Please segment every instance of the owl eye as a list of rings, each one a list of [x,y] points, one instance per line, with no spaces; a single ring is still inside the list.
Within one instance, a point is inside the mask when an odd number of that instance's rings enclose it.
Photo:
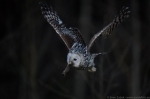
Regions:
[[[74,62],[75,61],[78,59],[74,58]]]

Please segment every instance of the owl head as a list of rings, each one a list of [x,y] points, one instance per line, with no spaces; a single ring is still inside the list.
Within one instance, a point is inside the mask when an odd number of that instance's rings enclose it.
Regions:
[[[68,65],[72,66],[73,67],[79,67],[81,62],[82,57],[81,56],[79,53],[68,53],[67,57],[67,61]]]

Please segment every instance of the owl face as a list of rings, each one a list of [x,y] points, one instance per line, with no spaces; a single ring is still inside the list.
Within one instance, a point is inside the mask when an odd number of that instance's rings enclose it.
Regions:
[[[67,61],[68,65],[75,67],[79,67],[79,66],[81,62],[81,56],[77,53],[68,53],[67,57]]]

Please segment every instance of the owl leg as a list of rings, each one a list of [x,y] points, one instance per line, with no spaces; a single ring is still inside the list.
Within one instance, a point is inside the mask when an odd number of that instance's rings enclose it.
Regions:
[[[69,72],[70,68],[70,66],[68,64],[67,67],[65,69],[62,74],[64,74],[64,76]]]

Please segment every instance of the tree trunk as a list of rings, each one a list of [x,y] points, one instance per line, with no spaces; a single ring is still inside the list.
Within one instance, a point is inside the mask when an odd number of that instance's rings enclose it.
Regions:
[[[22,31],[22,64],[20,72],[21,74],[21,79],[19,99],[38,99],[37,88],[36,73],[37,75],[37,66],[36,45],[35,36],[36,30],[37,30],[35,26],[37,19],[33,14],[35,14],[35,11],[36,7],[31,5],[33,5],[33,3],[31,2],[25,2],[25,8],[23,10],[24,14],[23,12],[22,17],[23,15],[22,20],[23,18],[22,27],[23,27]]]
[[[138,14],[139,10],[139,5],[137,0],[132,0],[132,9],[131,7],[132,11],[132,27],[133,37],[132,52],[132,56],[133,58],[131,68],[131,96],[137,96],[139,95],[140,87],[140,49],[141,51],[140,46],[140,27],[139,12]]]

